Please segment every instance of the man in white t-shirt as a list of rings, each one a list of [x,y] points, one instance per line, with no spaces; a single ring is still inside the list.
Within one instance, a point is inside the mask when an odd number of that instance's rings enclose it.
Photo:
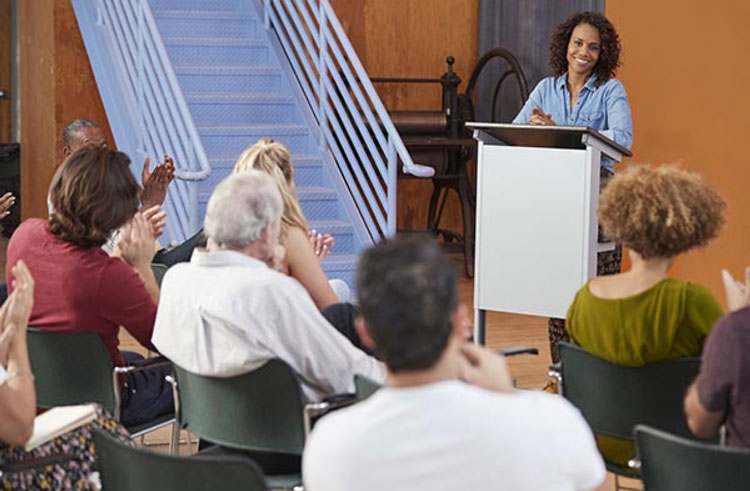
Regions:
[[[466,310],[459,302],[454,267],[433,241],[397,239],[366,251],[359,262],[357,285],[362,319],[356,327],[365,344],[375,347],[388,369],[386,386],[362,403],[326,416],[318,423],[305,448],[303,466],[304,485],[310,491],[389,490],[444,490],[483,489],[524,490],[591,490],[604,483],[605,469],[592,434],[579,412],[561,397],[539,392],[513,391],[505,359],[485,349],[465,342],[468,326]]]

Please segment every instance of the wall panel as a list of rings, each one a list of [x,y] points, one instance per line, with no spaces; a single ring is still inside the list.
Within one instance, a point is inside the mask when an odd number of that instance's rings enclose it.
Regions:
[[[439,78],[446,70],[445,58],[450,54],[456,58],[454,69],[465,83],[469,78],[476,60],[476,47],[478,0],[362,0],[354,2],[350,0],[331,0],[332,3],[370,77],[416,77]],[[428,202],[432,187],[430,181],[410,179],[399,181],[398,198],[398,229],[421,229],[425,227]],[[441,92],[439,86],[376,84],[376,88],[388,109],[440,110]],[[460,231],[461,223],[457,198],[451,196],[442,226]]]
[[[697,0],[607,0],[606,13],[621,34],[625,62],[618,75],[626,87],[633,112],[634,126],[633,161],[653,164],[674,163],[703,174],[720,189],[728,204],[727,223],[720,237],[703,250],[695,251],[679,258],[673,270],[674,275],[707,285],[723,303],[724,296],[720,278],[720,268],[728,268],[738,277],[750,261],[750,194],[747,190],[750,179],[750,161],[746,146],[748,127],[745,116],[750,113],[750,98],[746,90],[750,85],[750,66],[745,62],[750,44],[750,32],[745,24],[750,17],[750,2],[715,2],[710,4]]]
[[[62,157],[62,130],[67,123],[78,118],[93,119],[103,126],[109,142],[113,144],[105,113],[77,24],[72,6],[68,0],[37,0],[19,2],[20,67],[21,103],[21,186],[22,216],[47,216],[46,198],[50,180]]]

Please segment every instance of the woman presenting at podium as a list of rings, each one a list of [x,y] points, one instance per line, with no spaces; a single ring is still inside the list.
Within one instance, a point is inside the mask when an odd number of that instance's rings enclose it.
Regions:
[[[619,65],[621,47],[618,35],[611,23],[599,12],[580,12],[572,15],[558,27],[552,36],[550,47],[550,63],[554,76],[543,79],[535,88],[512,123],[516,124],[586,126],[594,129],[630,150],[633,138],[631,112],[624,86],[614,76]],[[622,253],[619,246],[613,251],[598,254],[597,275],[619,274]],[[568,339],[563,319],[550,319],[549,326],[552,360],[558,362],[557,342]],[[613,174],[613,161],[603,157],[601,161],[600,183],[602,188]]]

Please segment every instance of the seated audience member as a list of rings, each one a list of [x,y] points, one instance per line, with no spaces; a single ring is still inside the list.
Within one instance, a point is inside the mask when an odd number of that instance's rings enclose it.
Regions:
[[[207,249],[196,249],[189,263],[176,264],[165,274],[153,340],[159,351],[183,369],[202,375],[229,377],[254,370],[273,358],[284,359],[300,376],[305,394],[313,401],[336,393],[353,392],[353,376],[358,373],[382,382],[384,375],[382,364],[358,349],[327,322],[303,287],[295,280],[276,270],[280,262],[278,241],[282,203],[278,187],[268,175],[258,171],[249,171],[228,177],[216,187],[207,205],[204,228],[208,240]]]
[[[173,179],[175,170],[174,163],[171,157],[165,155],[164,162],[159,163],[152,172],[150,168],[150,158],[145,159],[142,168],[142,183],[143,187],[140,193],[141,209],[154,228],[156,237],[160,236],[164,227],[164,219],[166,214],[160,211],[158,207],[162,206],[165,200],[168,186]],[[66,158],[79,149],[86,145],[107,146],[106,138],[101,128],[96,122],[85,119],[78,119],[69,123],[63,130],[63,154]],[[151,262],[163,264],[169,267],[179,262],[188,261],[194,247],[205,245],[205,240],[201,230],[174,249],[157,251]],[[109,254],[114,253],[118,237],[117,230],[108,239],[104,247]]]
[[[34,299],[34,281],[23,261],[18,261],[13,268],[14,283],[13,293],[0,308],[0,468],[0,489],[99,489],[96,471],[96,463],[92,448],[91,428],[95,426],[103,429],[123,441],[129,441],[128,433],[110,417],[100,413],[95,421],[59,436],[29,451],[24,450],[24,445],[32,434],[36,411],[34,380],[29,361],[26,330]]]
[[[18,261],[12,269],[15,278],[14,293],[8,297],[0,309],[0,441],[13,445],[24,445],[31,435],[36,409],[36,401],[33,376],[28,355],[26,330],[34,298],[34,283],[30,273],[23,261]]]
[[[137,213],[139,187],[129,169],[130,160],[125,154],[103,147],[87,146],[72,154],[57,170],[51,182],[49,194],[53,210],[48,220],[28,219],[19,226],[8,246],[6,277],[12,294],[13,267],[20,259],[25,262],[36,279],[35,296],[29,324],[40,329],[70,332],[93,331],[101,336],[116,366],[124,366],[125,360],[118,348],[119,325],[123,327],[145,347],[154,349],[150,341],[159,297],[159,291],[150,264],[153,253],[153,230],[141,214]],[[164,379],[170,367],[155,367],[127,376],[122,396],[122,422],[126,425],[134,425],[173,411],[172,391]],[[109,235],[123,226],[120,242],[121,258],[110,257],[100,248]],[[133,353],[129,353],[129,361],[139,357]]]
[[[386,386],[365,401],[325,416],[314,429],[303,454],[304,487],[312,491],[385,490],[457,490],[462,489],[553,490],[586,490],[596,488],[605,479],[605,469],[592,434],[579,412],[561,397],[539,392],[514,391],[504,357],[465,341],[469,330],[465,308],[459,304],[455,269],[433,240],[397,239],[366,251],[359,262],[357,281],[362,319],[357,324],[360,334],[383,358],[388,370]]]
[[[236,162],[233,173],[237,173],[255,169],[269,174],[277,184],[283,200],[283,208],[280,237],[280,243],[287,249],[282,271],[296,279],[304,286],[320,310],[340,302],[348,302],[350,294],[347,284],[340,280],[328,280],[321,267],[321,263],[335,243],[331,235],[324,236],[308,230],[307,222],[297,199],[294,180],[294,171],[289,150],[282,143],[267,139],[261,139],[242,153]]]
[[[747,356],[750,349],[750,267],[745,271],[745,281],[744,285],[735,281],[725,269],[722,273],[730,312],[716,324],[708,338],[702,356],[700,375],[688,390],[685,400],[685,410],[689,427],[697,436],[707,438],[715,436],[722,423],[726,428],[726,443],[731,446],[750,447],[750,361]]]
[[[690,356],[699,356],[706,338],[713,324],[722,314],[722,309],[712,294],[703,286],[667,277],[667,271],[678,254],[706,244],[717,235],[723,220],[724,202],[716,190],[698,174],[667,166],[656,168],[634,165],[616,175],[601,195],[599,205],[599,220],[607,236],[628,247],[632,268],[624,273],[594,278],[578,291],[567,314],[566,323],[571,341],[597,356],[619,365],[637,366],[661,360]],[[623,466],[632,457],[633,447],[631,443],[607,437],[597,437],[604,457]]]

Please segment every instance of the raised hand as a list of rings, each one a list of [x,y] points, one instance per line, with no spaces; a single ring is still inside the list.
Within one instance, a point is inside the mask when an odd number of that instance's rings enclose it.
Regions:
[[[28,323],[33,305],[34,297],[34,281],[28,268],[22,260],[18,260],[11,270],[13,280],[12,284],[13,288],[13,292],[9,298],[10,302],[6,322],[14,325],[19,329],[25,329]]]
[[[738,281],[735,281],[731,275],[726,269],[722,270],[722,279],[724,284],[726,297],[729,310],[733,312],[750,306],[750,267],[746,267],[745,272],[745,280],[744,284]]]
[[[152,172],[150,170],[150,157],[145,159],[142,170],[142,178],[143,188],[140,196],[143,210],[156,206],[162,205],[165,199],[169,183],[174,179],[174,160],[165,153],[164,161],[158,164]]]
[[[7,217],[10,213],[9,209],[15,204],[15,196],[10,192],[8,192],[1,196],[0,197],[0,219]]]
[[[162,235],[165,227],[165,219],[167,215],[165,211],[161,210],[160,206],[156,205],[141,212],[145,219],[148,221],[152,228],[154,237],[157,238]]]
[[[13,292],[6,300],[0,308],[0,363],[3,367],[7,366],[10,352],[14,340],[19,336],[25,336],[33,304],[34,288],[34,281],[27,267],[23,261],[19,260],[12,268],[13,283]]]
[[[137,269],[148,268],[154,255],[154,244],[155,238],[152,226],[140,211],[124,226],[120,230],[120,239],[118,245],[120,256],[126,263]]]
[[[325,234],[317,233],[315,229],[308,231],[308,238],[315,254],[320,263],[330,252],[330,251],[335,244],[335,240],[333,236],[329,234]]]

